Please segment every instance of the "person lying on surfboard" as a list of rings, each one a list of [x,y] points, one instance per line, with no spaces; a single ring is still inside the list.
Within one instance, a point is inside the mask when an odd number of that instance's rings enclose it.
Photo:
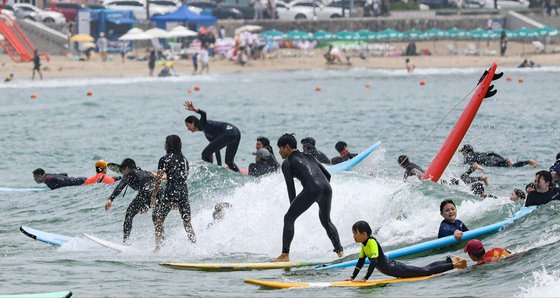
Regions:
[[[475,162],[482,165],[486,166],[501,167],[521,167],[529,164],[537,169],[538,165],[534,160],[530,159],[525,161],[521,161],[513,163],[510,157],[506,159],[499,155],[493,152],[475,152],[472,146],[468,144],[466,144],[460,149],[460,153],[463,155],[465,164],[471,164]]]
[[[447,258],[444,260],[435,262],[423,267],[412,266],[398,261],[388,259],[385,255],[382,248],[377,240],[372,235],[372,230],[369,224],[364,221],[358,221],[352,227],[353,236],[356,243],[362,243],[362,248],[359,254],[359,259],[351,277],[346,281],[352,281],[363,282],[367,281],[375,269],[384,274],[395,277],[402,278],[407,278],[427,276],[444,272],[455,269],[465,269],[467,266],[466,260],[459,257]],[[367,272],[364,278],[360,280],[355,280],[358,274],[365,263],[365,257],[369,258],[370,262]]]
[[[462,238],[463,233],[469,230],[466,225],[464,225],[462,221],[456,219],[457,211],[455,203],[451,200],[443,200],[440,205],[440,214],[445,219],[441,222],[438,234],[438,238],[454,235],[455,238],[460,241]]]
[[[46,173],[42,168],[38,168],[33,171],[33,177],[35,182],[39,184],[44,182],[51,190],[63,187],[69,186],[73,186],[82,185],[86,179],[85,177],[68,177],[68,174],[64,173],[58,174],[52,174]]]
[[[331,164],[335,165],[336,164],[346,161],[353,158],[358,155],[349,152],[347,143],[343,141],[340,141],[335,144],[335,148],[339,154],[340,155],[331,159]]]
[[[468,254],[471,259],[476,262],[477,266],[483,264],[496,261],[504,257],[510,256],[511,252],[506,249],[500,248],[494,248],[486,252],[482,242],[476,239],[473,239],[468,241],[463,251]]]

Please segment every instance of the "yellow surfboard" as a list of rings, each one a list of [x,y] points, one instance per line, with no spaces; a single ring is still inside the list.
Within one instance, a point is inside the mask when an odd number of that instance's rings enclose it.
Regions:
[[[321,263],[319,262],[263,262],[259,263],[160,263],[161,266],[163,266],[175,269],[193,270],[210,271],[230,271],[253,270],[257,270],[280,269],[300,267],[310,266],[314,266]]]
[[[307,283],[303,282],[280,282],[260,280],[250,279],[245,279],[244,282],[264,287],[277,289],[290,288],[306,288],[329,287],[366,287],[396,283],[414,281],[419,281],[429,279],[440,275],[432,275],[430,276],[419,277],[411,278],[400,278],[380,280],[374,280],[363,282],[344,281],[326,282],[311,282]]]

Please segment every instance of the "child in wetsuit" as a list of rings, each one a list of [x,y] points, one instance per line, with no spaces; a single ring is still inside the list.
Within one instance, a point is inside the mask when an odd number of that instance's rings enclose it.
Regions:
[[[363,221],[358,221],[352,227],[353,236],[355,241],[362,244],[362,248],[359,255],[359,259],[352,275],[347,281],[354,281],[359,272],[365,263],[366,256],[370,261],[367,273],[363,279],[357,281],[367,281],[376,267],[381,273],[395,277],[402,278],[408,278],[426,276],[440,273],[451,270],[455,268],[462,269],[466,269],[466,261],[459,257],[447,258],[444,260],[435,262],[423,267],[412,266],[398,261],[388,259],[384,254],[382,249],[377,240],[373,237],[371,228],[367,222]]]
[[[460,220],[456,219],[457,211],[455,203],[451,200],[443,200],[440,205],[440,214],[445,219],[441,222],[438,235],[438,238],[447,237],[445,236],[453,235],[457,240],[461,240],[463,232],[470,230]]]
[[[500,248],[494,248],[486,252],[482,242],[476,239],[469,240],[463,251],[468,254],[471,259],[477,263],[477,265],[483,264],[496,261],[504,257],[511,255],[511,253],[509,250]]]

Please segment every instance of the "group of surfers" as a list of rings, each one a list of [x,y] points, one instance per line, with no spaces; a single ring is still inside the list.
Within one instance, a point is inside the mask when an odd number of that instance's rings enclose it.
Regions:
[[[167,214],[174,208],[179,210],[188,239],[192,242],[196,242],[195,232],[191,224],[191,213],[188,197],[187,178],[189,170],[189,163],[183,154],[181,138],[176,135],[168,135],[164,142],[165,153],[159,160],[156,173],[140,169],[132,159],[126,157],[118,167],[123,177],[107,177],[107,162],[101,161],[96,162],[96,175],[89,178],[72,178],[64,174],[48,174],[40,168],[32,172],[36,183],[44,183],[52,189],[64,186],[97,183],[119,183],[105,203],[105,209],[109,210],[112,206],[113,200],[128,186],[138,192],[128,207],[123,226],[123,242],[129,238],[133,219],[137,214],[153,208],[152,219],[155,227],[156,251],[161,248],[164,230],[163,225]],[[331,175],[321,163],[337,163],[355,157],[348,150],[347,143],[339,142],[335,146],[340,156],[330,160],[315,148],[315,141],[311,138],[302,139],[303,152],[298,149],[297,141],[293,134],[284,134],[277,141],[278,152],[283,160],[281,167],[286,184],[290,205],[284,217],[281,254],[273,261],[280,262],[289,261],[290,246],[294,236],[294,226],[296,219],[315,203],[319,205],[319,219],[333,245],[333,251],[340,257],[344,257],[344,250],[340,242],[338,231],[330,217],[332,194],[330,182]],[[369,278],[373,269],[377,268],[380,272],[397,277],[411,277],[431,275],[456,268],[466,268],[466,261],[458,256],[421,267],[412,266],[396,261],[387,259],[379,243],[372,235],[372,230],[367,222],[359,221],[353,225],[352,230],[355,241],[362,244],[358,265],[351,279],[355,279],[367,256],[371,262],[365,279]],[[233,171],[240,171],[234,161],[241,137],[239,129],[231,123],[209,120],[205,112],[194,106],[193,102],[185,101],[184,108],[201,116],[187,116],[184,122],[187,129],[192,132],[203,132],[209,143],[201,153],[202,160],[212,163],[214,155],[221,166],[220,150],[225,148],[225,164]],[[481,168],[480,165],[510,167],[530,164],[537,168],[537,163],[531,160],[514,163],[496,154],[482,154],[474,152],[471,146],[465,145],[461,151],[465,158],[465,162],[473,166],[460,178],[466,183],[488,182],[486,177],[476,178],[469,177],[473,171]],[[258,137],[256,145],[256,162],[250,165],[248,169],[261,173],[265,173],[276,164],[275,171],[279,168],[268,138]],[[444,218],[443,225],[456,236],[467,228],[456,218],[456,211],[454,202],[443,201],[439,211]],[[541,171],[535,179],[535,191],[528,194],[527,203],[535,201],[539,202],[548,200],[548,191],[543,195],[541,186],[553,184],[552,179]],[[474,261],[483,261],[489,259],[480,241],[470,240],[464,249]],[[424,171],[418,166],[409,162],[407,156],[400,156],[398,160],[400,165],[406,169],[405,179],[410,176],[422,177]],[[215,218],[223,217],[223,209],[232,205],[222,203],[215,206]],[[296,194],[294,178],[298,179],[304,187],[300,193]],[[493,254],[497,251],[503,251],[505,257],[507,250],[490,250]],[[560,170],[560,161],[557,162],[556,173]],[[535,192],[539,193],[532,200],[531,196]],[[166,181],[166,186],[162,188],[162,181]],[[558,199],[558,189],[556,195],[553,199]]]

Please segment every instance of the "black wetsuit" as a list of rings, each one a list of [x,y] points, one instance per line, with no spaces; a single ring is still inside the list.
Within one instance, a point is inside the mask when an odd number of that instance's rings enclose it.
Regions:
[[[346,161],[355,157],[358,154],[356,154],[349,153],[344,156],[338,156],[331,159],[331,164],[335,165],[336,164]]]
[[[330,214],[332,194],[332,189],[330,185],[330,174],[313,156],[294,150],[282,164],[282,169],[287,186],[288,194],[290,202],[290,206],[284,217],[283,240],[283,253],[289,253],[290,246],[294,236],[294,226],[295,220],[309,208],[315,201],[319,206],[319,217],[322,225],[325,229],[334,247],[335,252],[343,251],[343,247],[341,246],[338,232],[330,218]],[[300,181],[304,189],[296,196],[294,177]]]
[[[553,200],[560,200],[560,189],[558,188],[549,188],[548,192],[542,193],[536,191],[530,192],[528,193],[526,201],[525,206],[541,205],[546,204]]]
[[[328,157],[322,152],[318,150],[314,147],[304,150],[304,153],[312,156],[318,161],[321,163],[328,164],[330,164],[330,161]]]
[[[153,213],[153,221],[155,222],[159,219],[164,220],[171,209],[173,202],[177,204],[182,218],[184,222],[190,222],[191,216],[190,204],[188,198],[187,179],[189,168],[189,164],[186,158],[182,154],[168,153],[166,155],[160,158],[158,165],[158,171],[163,171],[167,177],[167,186],[160,197],[157,201],[155,209]]]
[[[424,267],[419,267],[410,265],[397,261],[388,259],[383,252],[382,248],[374,237],[370,236],[363,244],[362,250],[360,253],[360,257],[352,275],[353,280],[355,278],[365,263],[365,257],[369,258],[370,262],[365,279],[369,279],[375,268],[380,272],[387,275],[400,278],[410,278],[415,277],[428,276],[448,271],[454,269],[453,264],[451,259],[449,258],[443,261],[438,261],[430,264]],[[373,245],[377,245],[376,253],[369,255],[364,252],[364,247],[367,246],[371,247]],[[375,243],[370,243],[371,241],[375,241]]]
[[[461,175],[460,178],[465,184],[469,184],[480,181],[483,181],[483,177],[470,177],[470,176],[476,169],[472,164],[471,165],[468,170]]]
[[[425,171],[417,165],[413,163],[409,163],[405,170],[404,177],[403,179],[406,181],[408,177],[412,176],[416,176],[421,179],[424,174]]]
[[[457,219],[456,219],[454,223],[448,222],[446,219],[441,222],[438,234],[438,238],[440,238],[445,237],[450,235],[454,235],[455,230],[459,230],[463,232],[469,231],[469,230],[465,224],[461,221]]]
[[[258,177],[265,174],[272,173],[277,171],[279,167],[277,163],[271,158],[273,157],[269,157],[268,159],[258,161],[249,165],[249,170],[248,168],[249,175],[253,176]]]
[[[481,165],[487,166],[500,167],[510,167],[510,166],[506,159],[499,155],[493,152],[469,152],[464,157],[464,164],[471,164],[475,162]],[[531,163],[528,161],[521,161],[515,163],[511,165],[511,167],[521,167]]]
[[[68,177],[68,174],[64,173],[60,173],[62,174],[45,174],[44,181],[44,182],[51,190],[67,186],[74,186],[81,185],[84,183],[87,178],[85,177]]]
[[[130,186],[134,190],[138,191],[136,196],[129,205],[127,209],[123,226],[123,241],[127,240],[131,231],[133,218],[141,211],[149,209],[151,192],[153,187],[154,177],[151,172],[137,169],[131,169],[128,173],[123,176],[121,181],[114,190],[109,199],[112,201],[119,195],[126,186]]]
[[[217,164],[221,166],[221,159],[220,150],[226,146],[225,164],[226,163],[232,171],[238,172],[239,170],[234,161],[235,156],[240,142],[241,134],[237,127],[229,123],[225,122],[214,121],[208,120],[205,112],[199,109],[197,113],[201,115],[198,125],[198,130],[203,131],[209,143],[207,146],[202,152],[202,159],[208,162],[212,162],[212,154],[216,154]]]
[[[34,55],[33,60],[34,66],[33,70],[39,70],[40,72],[40,67],[41,65],[40,60],[40,56],[38,55]]]

